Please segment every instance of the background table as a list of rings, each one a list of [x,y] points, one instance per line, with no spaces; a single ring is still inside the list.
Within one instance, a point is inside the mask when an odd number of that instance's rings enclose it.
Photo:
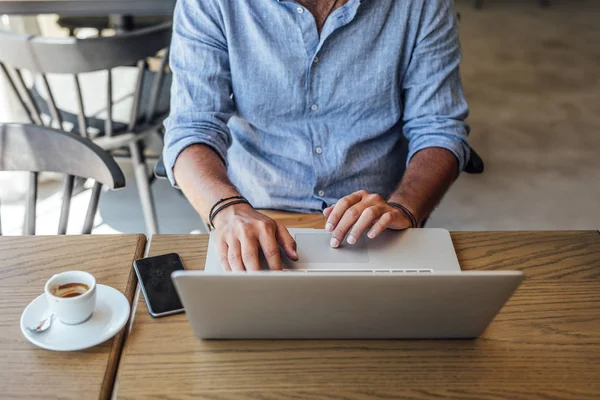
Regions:
[[[113,339],[91,349],[77,352],[54,352],[40,349],[29,343],[20,333],[20,317],[27,304],[43,292],[46,280],[56,273],[69,270],[80,269],[92,273],[100,284],[109,285],[121,291],[131,301],[135,295],[136,281],[131,268],[133,259],[143,256],[146,240],[144,235],[88,235],[84,236],[45,236],[0,237],[0,398],[22,398],[75,399],[110,398],[123,341],[125,328]]]
[[[123,14],[146,15],[165,15],[172,14],[175,6],[176,0],[0,0],[0,14],[59,14],[64,16],[71,15],[85,15],[89,16],[96,15]]]
[[[277,399],[342,399],[346,400],[400,398],[420,399],[436,397],[446,399],[599,399],[600,392],[600,234],[596,231],[581,232],[471,232],[451,233],[463,270],[522,270],[528,277],[482,337],[476,340],[370,341],[202,341],[195,338],[184,314],[155,320],[149,315],[143,299],[138,300],[134,323],[123,352],[115,389],[119,399],[144,398]],[[150,254],[155,255],[171,252],[179,253],[188,269],[201,269],[205,262],[207,235],[157,235],[151,239]]]

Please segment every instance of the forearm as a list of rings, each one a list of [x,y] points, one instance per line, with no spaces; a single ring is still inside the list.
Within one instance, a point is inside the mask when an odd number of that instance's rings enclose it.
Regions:
[[[434,209],[457,177],[458,163],[453,153],[443,148],[427,148],[416,153],[411,160],[400,184],[394,193],[390,196],[389,201],[400,203],[412,211],[419,222],[423,221]]]
[[[222,198],[241,195],[230,181],[227,175],[227,170],[222,160],[217,153],[208,146],[204,145],[192,145],[183,150],[177,158],[174,168],[174,174],[176,182],[196,211],[208,221],[208,214],[212,205]]]

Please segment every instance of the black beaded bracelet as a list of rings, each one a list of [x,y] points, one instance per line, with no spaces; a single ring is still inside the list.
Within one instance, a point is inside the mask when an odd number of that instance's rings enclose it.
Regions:
[[[238,204],[247,204],[251,206],[251,204],[244,198],[238,200],[232,201],[221,206],[212,212],[209,216],[209,225],[212,229],[216,229],[213,223],[214,217],[221,211],[230,206]]]
[[[410,222],[411,224],[411,228],[417,228],[418,226],[418,221],[410,210],[401,204],[393,202],[388,202],[389,205],[396,208],[400,210]]]
[[[224,202],[231,200],[237,199],[246,200],[243,196],[230,196],[232,197],[223,198],[217,201],[211,208],[209,212],[209,216],[213,214],[213,212],[218,205],[223,203]]]

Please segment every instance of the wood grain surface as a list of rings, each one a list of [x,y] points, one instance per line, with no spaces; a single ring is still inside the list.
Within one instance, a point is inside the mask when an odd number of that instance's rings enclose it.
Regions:
[[[451,233],[463,270],[522,270],[528,277],[480,339],[472,340],[350,341],[201,341],[195,338],[184,314],[155,320],[149,315],[142,297],[139,301],[132,330],[127,338],[114,392],[119,399],[162,399],[316,399],[320,400],[407,399],[600,399],[600,234],[596,231],[579,232],[469,232]],[[178,252],[188,269],[202,269],[206,255],[207,235],[159,235],[152,238],[150,255]]]
[[[136,282],[131,266],[133,259],[143,256],[146,240],[144,235],[86,235],[82,236],[40,236],[0,237],[0,348],[0,398],[90,399],[95,398],[105,399],[110,398],[126,330],[124,329],[112,339],[91,349],[75,352],[54,352],[41,349],[29,343],[20,333],[20,317],[26,306],[44,291],[44,284],[53,274],[70,270],[84,270],[94,274],[98,283],[111,286],[121,291],[131,302],[135,294]]]
[[[322,229],[325,227],[326,219],[321,213],[309,214],[304,214],[284,211],[276,210],[269,210],[259,209],[258,211],[274,219],[289,228],[309,228]]]

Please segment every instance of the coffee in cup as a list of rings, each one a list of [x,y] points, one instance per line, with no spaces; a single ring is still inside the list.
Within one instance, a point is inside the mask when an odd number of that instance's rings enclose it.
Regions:
[[[83,294],[89,290],[89,285],[84,283],[72,282],[74,283],[69,283],[61,285],[51,289],[51,292],[54,296],[62,298],[70,298],[79,296]]]
[[[90,274],[83,271],[69,271],[55,275],[47,281],[45,288],[46,297],[51,310],[62,323],[70,325],[75,325],[83,322],[90,318],[96,306],[96,279]]]

